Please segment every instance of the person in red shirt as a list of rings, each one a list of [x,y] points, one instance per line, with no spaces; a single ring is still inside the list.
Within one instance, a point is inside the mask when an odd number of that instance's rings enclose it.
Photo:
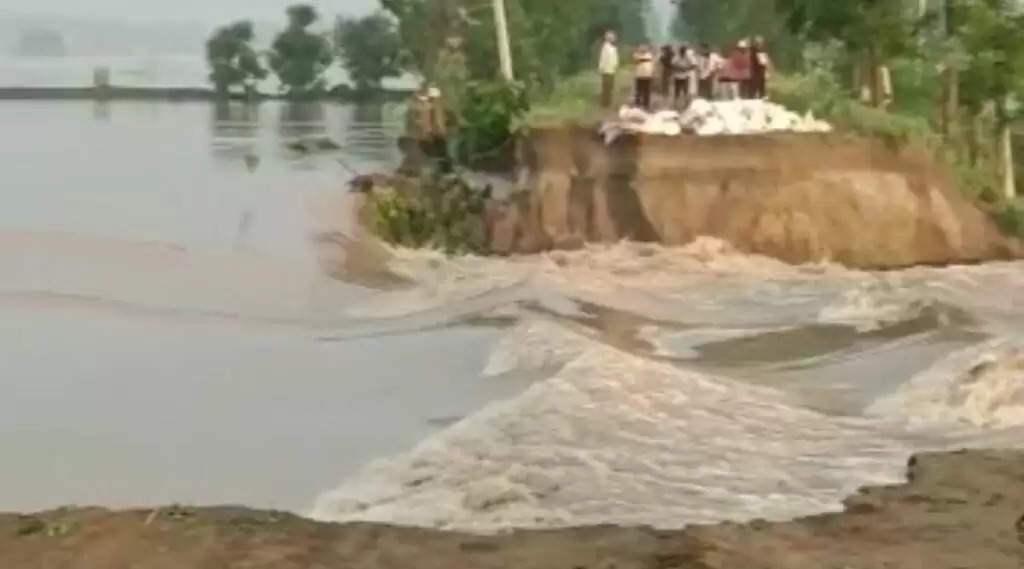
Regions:
[[[740,40],[726,58],[725,67],[721,79],[727,99],[749,98],[751,90],[750,86],[751,80],[751,58],[748,40]]]
[[[739,98],[744,99],[750,98],[752,93],[752,79],[751,56],[750,44],[748,40],[744,39],[737,43],[736,47],[730,56],[730,65],[732,66],[735,80],[737,85]]]

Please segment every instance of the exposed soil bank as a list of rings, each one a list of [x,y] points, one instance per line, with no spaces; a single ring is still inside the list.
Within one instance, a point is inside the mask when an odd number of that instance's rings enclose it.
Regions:
[[[853,267],[890,268],[922,264],[968,263],[1021,256],[1020,244],[1001,235],[989,217],[954,188],[947,173],[924,154],[842,134],[784,134],[724,137],[694,137],[624,136],[607,145],[589,129],[555,129],[532,132],[523,142],[519,157],[528,174],[528,190],[491,205],[488,213],[489,249],[498,254],[529,253],[550,249],[579,247],[583,242],[611,242],[627,239],[681,245],[703,235],[726,239],[743,252],[768,255],[795,263],[834,261]]]
[[[172,507],[154,511],[111,512],[97,509],[71,509],[29,516],[0,515],[0,567],[24,569],[171,569],[275,568],[432,569],[508,568],[513,569],[669,569],[818,569],[835,568],[1020,569],[1024,562],[1024,452],[974,451],[921,457],[910,460],[909,483],[898,487],[866,489],[846,502],[846,513],[817,516],[783,524],[758,523],[701,527],[675,532],[609,527],[599,527],[543,532],[521,532],[491,537],[362,524],[346,525],[321,524],[289,515],[236,508],[193,509]]]

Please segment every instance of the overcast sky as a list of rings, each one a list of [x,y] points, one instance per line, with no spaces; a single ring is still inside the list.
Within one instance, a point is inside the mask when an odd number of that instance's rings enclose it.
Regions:
[[[230,19],[245,18],[262,21],[274,21],[281,18],[285,8],[297,0],[0,0],[0,15],[58,15],[105,20],[146,21],[170,20],[177,21],[194,21],[209,24],[216,24]],[[326,15],[366,13],[379,6],[378,0],[310,0]]]

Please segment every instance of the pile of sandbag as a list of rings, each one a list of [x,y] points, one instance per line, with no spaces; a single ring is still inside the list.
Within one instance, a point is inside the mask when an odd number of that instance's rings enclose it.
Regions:
[[[830,132],[834,129],[829,123],[817,119],[810,112],[802,116],[778,104],[761,100],[709,101],[697,98],[683,113],[669,110],[650,113],[638,108],[625,107],[621,109],[617,120],[605,124],[602,131],[608,139],[624,132],[678,136],[684,133],[690,133],[702,136],[760,134],[774,132]]]

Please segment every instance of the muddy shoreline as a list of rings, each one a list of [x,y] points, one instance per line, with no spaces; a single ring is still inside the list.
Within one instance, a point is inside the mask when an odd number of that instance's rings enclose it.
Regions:
[[[417,569],[505,568],[526,569],[822,569],[839,568],[1018,569],[1024,566],[1024,451],[966,451],[916,456],[908,463],[908,482],[901,486],[866,488],[844,502],[845,513],[820,515],[785,523],[724,524],[671,531],[606,526],[549,531],[519,531],[496,536],[483,536],[369,524],[324,524],[279,512],[257,511],[241,507],[194,508],[170,506],[157,509],[114,512],[102,509],[70,508],[30,515],[0,514],[0,567],[23,569],[114,569],[300,568]]]

